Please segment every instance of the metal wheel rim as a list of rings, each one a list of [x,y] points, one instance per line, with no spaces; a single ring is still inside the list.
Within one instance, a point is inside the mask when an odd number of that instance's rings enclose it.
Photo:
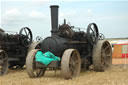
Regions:
[[[36,40],[37,42],[41,42],[43,40],[42,37],[38,36],[37,35]]]
[[[27,57],[26,62],[26,69],[29,76],[29,77],[34,78],[35,77],[39,77],[43,76],[46,70],[46,68],[37,68],[36,66],[35,55],[38,50],[39,52],[39,49],[34,49],[30,51]]]
[[[99,40],[104,40],[105,38],[105,37],[101,32],[99,35]]]
[[[79,64],[77,54],[76,52],[72,52],[69,64],[69,70],[70,72],[72,77],[73,77],[78,74],[77,73],[77,72]]]
[[[105,70],[107,68],[112,64],[111,58],[112,52],[111,53],[111,48],[109,44],[110,43],[104,42],[106,43],[103,43],[101,50],[101,64]]]
[[[35,77],[39,77],[43,74],[44,74],[45,69],[37,68],[36,66],[35,57],[34,55],[33,62],[33,75],[34,73]],[[36,53],[35,52],[35,54],[36,54]]]
[[[0,50],[0,76],[6,74],[8,70],[8,57],[6,53],[4,52],[6,51]]]
[[[73,49],[69,49],[65,51],[62,57],[61,66],[62,73],[64,78],[66,79],[70,79],[79,75],[81,66],[81,62],[79,52],[77,50]]]
[[[99,34],[97,25],[94,23],[92,23],[88,25],[87,32],[87,37],[88,41],[92,46],[97,43]]]
[[[20,42],[21,42],[23,46],[28,47],[32,42],[32,34],[31,30],[27,27],[25,27],[21,29],[19,35],[20,33]],[[26,39],[28,41],[29,42],[25,43]],[[23,36],[24,34],[25,38],[23,40]]]

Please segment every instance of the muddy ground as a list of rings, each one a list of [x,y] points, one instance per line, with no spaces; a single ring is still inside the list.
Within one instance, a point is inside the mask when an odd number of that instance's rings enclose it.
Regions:
[[[55,71],[47,71],[43,77],[39,78],[29,78],[27,74],[25,69],[11,70],[9,70],[8,74],[4,76],[0,76],[0,85],[128,85],[128,65],[125,69],[124,66],[118,66],[120,65],[116,66],[114,64],[111,68],[104,72],[96,72],[92,69],[88,70],[89,71],[82,70],[79,76],[73,79],[67,80],[64,79],[61,75],[61,71],[56,71],[56,74]]]

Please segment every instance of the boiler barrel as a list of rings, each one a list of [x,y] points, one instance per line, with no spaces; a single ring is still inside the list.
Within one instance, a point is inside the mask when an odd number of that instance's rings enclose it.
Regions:
[[[56,37],[58,36],[55,37],[51,36],[53,37],[48,37],[44,39],[41,43],[41,48],[43,52],[45,52],[49,51],[56,55],[57,56],[61,57],[63,53],[68,47],[66,43],[67,42],[64,38]]]

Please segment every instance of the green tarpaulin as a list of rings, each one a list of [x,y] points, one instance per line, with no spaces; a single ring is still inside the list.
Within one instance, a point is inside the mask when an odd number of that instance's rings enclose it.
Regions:
[[[50,63],[50,62],[55,61],[60,61],[60,58],[56,56],[52,53],[50,51],[43,53],[42,51],[38,51],[35,56],[35,61],[39,62],[45,65],[51,64]]]

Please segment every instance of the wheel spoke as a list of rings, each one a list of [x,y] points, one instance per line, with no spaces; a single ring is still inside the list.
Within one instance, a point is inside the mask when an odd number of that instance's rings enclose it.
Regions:
[[[41,70],[40,69],[36,69],[36,75],[39,76],[41,72]]]
[[[78,64],[80,62],[78,60],[73,63],[74,65],[74,66]]]
[[[69,64],[72,65],[73,61],[73,58],[71,56]]]
[[[102,55],[101,61],[101,65],[104,65],[105,61],[104,57]]]
[[[106,59],[105,66],[108,67],[110,63],[110,61],[109,63]]]
[[[108,57],[112,55],[110,54],[105,54],[103,51],[102,54],[103,59],[102,62],[103,60],[102,64],[103,66],[108,67],[110,63],[109,61],[110,57]]]
[[[35,70],[34,69],[33,73],[36,78],[37,76],[37,71]]]
[[[30,37],[29,39],[28,37],[28,41],[31,41]]]
[[[94,31],[91,27],[90,29],[94,34]]]
[[[74,69],[76,68],[72,65],[71,64],[70,71],[71,76],[73,76],[76,69]]]
[[[26,47],[27,43],[26,44],[27,40],[26,42],[24,41],[28,39],[26,37],[22,42]]]
[[[24,41],[28,38],[26,38],[21,42],[24,43]]]
[[[70,65],[69,70],[71,77],[73,74],[73,70],[72,65]]]
[[[30,33],[28,32],[27,36],[29,37]]]
[[[109,45],[103,49],[102,52],[105,52],[109,47]]]
[[[101,52],[102,57],[105,57],[106,53],[105,55],[104,51]]]
[[[71,58],[70,63],[70,70],[71,76],[72,76],[76,75],[78,66],[77,66],[79,62],[77,58],[77,56],[76,52],[73,52],[71,57],[70,60]]]
[[[27,32],[25,28],[24,29],[26,36],[27,34]]]
[[[74,51],[72,54],[73,59],[75,57],[76,53]]]
[[[101,64],[103,67],[105,64],[105,59],[102,59]]]

